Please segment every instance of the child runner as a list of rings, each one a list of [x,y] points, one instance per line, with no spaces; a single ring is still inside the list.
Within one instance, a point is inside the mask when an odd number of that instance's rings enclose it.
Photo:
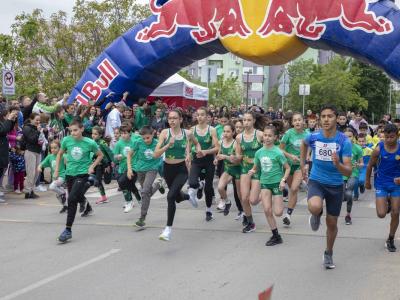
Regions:
[[[283,136],[280,144],[280,148],[283,152],[288,160],[290,167],[290,176],[288,177],[289,195],[289,200],[286,214],[283,220],[284,225],[290,226],[291,222],[291,216],[297,203],[298,194],[299,188],[302,182],[303,178],[300,167],[300,150],[301,144],[303,140],[307,134],[304,129],[304,120],[302,114],[296,112],[292,115],[292,119],[291,121],[293,128],[289,129]]]
[[[278,147],[274,145],[277,135],[276,128],[272,126],[268,126],[264,129],[263,136],[263,142],[264,146],[256,152],[254,160],[254,165],[249,172],[249,175],[260,173],[261,195],[261,200],[264,208],[264,212],[268,223],[272,231],[272,237],[266,242],[266,246],[274,246],[283,242],[281,237],[278,232],[276,221],[274,215],[279,217],[283,215],[284,206],[283,202],[282,191],[285,187],[287,178],[289,177],[290,171],[290,167],[284,154]],[[254,205],[258,204],[259,200],[257,197],[256,201],[251,203]],[[285,173],[283,173],[283,168],[285,169]]]
[[[171,237],[171,233],[176,209],[176,203],[180,203],[184,200],[190,200],[193,206],[197,208],[198,204],[195,196],[190,199],[189,195],[183,193],[181,190],[188,178],[188,172],[186,162],[190,160],[190,142],[194,143],[198,152],[201,152],[200,144],[193,135],[191,131],[180,128],[183,121],[181,112],[178,110],[172,110],[168,113],[167,117],[170,128],[162,131],[154,153],[155,158],[161,157],[165,152],[164,169],[164,177],[169,189],[167,196],[168,206],[168,212],[167,225],[159,237],[162,240],[169,241]]]
[[[243,218],[243,233],[247,233],[255,231],[256,227],[252,215],[252,210],[250,204],[250,199],[254,199],[259,198],[260,192],[260,183],[258,173],[251,176],[248,174],[250,169],[253,167],[255,154],[262,146],[262,141],[263,133],[255,128],[256,116],[254,113],[246,112],[243,117],[244,132],[236,137],[236,155],[238,160],[241,161],[241,168],[240,187],[242,204],[245,215]]]
[[[38,168],[38,171],[41,172],[46,168],[51,168],[51,175],[52,181],[48,189],[56,192],[56,197],[59,201],[62,206],[60,213],[64,213],[68,210],[66,194],[66,192],[63,186],[65,182],[65,156],[61,159],[59,167],[58,178],[54,177],[54,173],[56,164],[57,155],[60,150],[60,143],[56,140],[50,143],[50,152],[47,156],[41,163]]]
[[[236,182],[236,186],[239,187],[239,196],[240,194],[240,180],[241,170],[240,163],[236,163],[235,149],[235,145],[236,141],[233,137],[234,133],[234,126],[231,124],[225,124],[223,132],[223,137],[221,141],[219,151],[214,163],[216,166],[219,161],[223,161],[223,172],[219,180],[218,185],[218,189],[221,199],[224,204],[224,214],[226,217],[229,213],[231,205],[231,201],[227,197],[226,187],[230,181]]]
[[[197,190],[199,187],[199,181],[200,173],[204,168],[205,172],[205,179],[204,188],[206,204],[206,221],[211,221],[213,217],[211,209],[213,197],[213,182],[215,171],[215,167],[213,163],[214,159],[214,155],[218,152],[218,141],[215,129],[207,124],[207,109],[202,107],[197,110],[197,117],[198,125],[194,126],[191,130],[201,147],[201,150],[197,150],[193,149],[191,165],[189,176],[189,189],[188,193],[191,200],[189,201],[193,202],[197,201]]]
[[[399,223],[400,193],[400,185],[395,184],[400,176],[400,148],[398,140],[398,129],[396,125],[392,124],[387,124],[384,129],[384,134],[385,138],[383,142],[379,142],[373,152],[367,168],[366,179],[366,188],[371,190],[371,183],[370,178],[372,173],[372,169],[375,168],[374,177],[374,184],[376,191],[376,210],[379,218],[385,218],[386,214],[391,211],[391,218],[389,235],[386,241],[385,246],[389,252],[395,252],[396,248],[394,242],[395,234],[397,230]],[[391,210],[388,209],[388,204],[389,200],[391,205]]]
[[[56,164],[54,172],[54,178],[58,178],[61,170],[60,166],[65,152],[67,161],[66,168],[66,178],[68,193],[68,212],[66,225],[65,229],[58,238],[59,242],[64,243],[73,237],[71,229],[75,218],[78,202],[82,203],[86,202],[87,204],[82,216],[86,216],[92,212],[92,209],[89,203],[85,198],[84,195],[88,188],[88,180],[89,174],[93,174],[96,166],[100,163],[103,158],[103,154],[99,149],[95,141],[89,138],[83,137],[84,128],[80,120],[73,120],[69,126],[70,136],[65,137],[61,144],[61,149],[57,155]],[[92,162],[92,154],[96,155],[96,160]]]
[[[151,196],[160,188],[160,184],[155,182],[158,172],[159,166],[161,161],[160,158],[154,158],[154,151],[157,144],[157,140],[153,138],[153,130],[150,126],[144,125],[140,131],[141,139],[140,139],[133,143],[132,148],[128,153],[127,158],[127,176],[130,181],[133,177],[132,167],[137,174],[137,178],[142,187],[141,192],[141,216],[135,224],[137,227],[142,228],[145,226],[145,221],[150,203]],[[136,162],[135,164],[132,164],[132,160]],[[134,160],[131,159],[134,155]]]
[[[13,182],[14,192],[18,194],[21,194],[23,190],[24,186],[25,168],[25,164],[24,151],[19,147],[21,146],[16,145],[15,147],[11,148],[9,155],[10,167],[12,168],[13,176]]]
[[[362,195],[365,191],[365,186],[366,170],[373,151],[371,148],[367,146],[366,135],[362,133],[360,133],[358,137],[358,143],[361,147],[363,152],[363,166],[360,171],[359,180],[359,186],[360,192]],[[359,187],[356,187],[354,193],[354,200],[357,201],[359,197],[358,188]]]
[[[97,165],[95,169],[95,173],[98,183],[98,187],[101,197],[94,203],[99,204],[108,202],[108,201],[103,184],[103,177],[105,172],[108,173],[112,172],[111,168],[111,164],[113,160],[113,155],[107,144],[103,139],[104,132],[103,128],[95,125],[92,129],[92,138],[97,144],[100,150],[103,154],[103,158],[99,165]]]
[[[131,211],[134,207],[134,203],[132,197],[132,192],[135,196],[138,202],[141,200],[140,194],[135,185],[136,180],[136,176],[133,176],[130,181],[127,178],[127,154],[132,150],[131,128],[129,124],[125,124],[120,127],[121,136],[118,142],[117,142],[113,151],[115,160],[117,161],[119,166],[118,171],[119,176],[118,181],[119,186],[123,193],[125,201],[124,212],[127,213]]]
[[[345,219],[346,226],[352,224],[351,214],[353,202],[353,193],[356,186],[358,188],[359,169],[363,167],[363,159],[362,155],[363,153],[361,147],[355,143],[357,139],[354,133],[354,129],[350,128],[344,129],[344,133],[349,139],[352,143],[352,172],[350,177],[345,176],[343,177],[345,184],[344,199],[347,203],[347,213]]]
[[[308,180],[308,170],[306,167],[306,160],[308,147],[312,149],[312,166],[310,178],[308,185],[308,207],[311,214],[309,222],[312,230],[317,231],[320,225],[320,221],[323,211],[323,202],[325,199],[327,212],[326,220],[327,230],[327,246],[323,258],[323,264],[326,269],[331,269],[335,268],[333,261],[333,247],[338,232],[337,223],[337,219],[340,214],[343,197],[343,176],[350,176],[352,171],[351,160],[351,143],[347,137],[342,133],[337,131],[336,127],[338,114],[335,106],[327,104],[321,108],[321,116],[322,130],[308,135],[302,143],[300,161],[304,179]]]

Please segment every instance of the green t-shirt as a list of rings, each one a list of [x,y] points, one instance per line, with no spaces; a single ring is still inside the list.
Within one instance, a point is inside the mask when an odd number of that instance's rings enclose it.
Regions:
[[[284,175],[283,170],[283,165],[288,162],[283,153],[276,145],[271,148],[267,148],[263,147],[257,151],[255,155],[254,162],[260,174],[260,184],[272,184],[279,183]]]
[[[136,130],[140,130],[143,126],[148,125],[149,125],[149,119],[145,114],[144,110],[142,107],[138,107],[135,113],[135,117],[134,118],[135,122],[135,126]]]
[[[285,151],[289,153],[298,157],[300,157],[300,151],[302,140],[307,136],[307,132],[303,130],[300,134],[294,128],[290,128],[284,135],[281,140],[281,143],[285,144]],[[292,165],[299,165],[299,162],[294,163],[290,158],[288,162]]]
[[[50,168],[51,170],[51,174],[52,180],[56,180],[58,178],[54,178],[54,172],[56,165],[56,158],[57,156],[53,154],[49,154],[40,164],[42,169],[46,168]],[[60,162],[59,169],[59,173],[58,177],[65,178],[65,155],[64,155]]]
[[[64,118],[69,125],[72,121],[74,117],[75,116],[67,113],[65,113],[64,116]]]
[[[358,163],[363,156],[363,150],[361,146],[357,144],[352,143],[352,160],[351,158],[352,164],[352,172],[351,177],[359,177],[359,173],[360,169],[354,165],[357,163]],[[343,177],[346,181],[349,177],[343,176]]]
[[[113,149],[114,155],[122,155],[121,161],[120,159],[119,162],[118,174],[122,174],[127,171],[127,157],[128,153],[132,150],[132,146],[133,144],[131,140],[126,141],[121,138],[120,138]]]
[[[66,164],[66,175],[74,176],[79,175],[87,174],[92,161],[93,154],[97,153],[99,149],[95,141],[89,138],[85,137],[81,139],[77,140],[70,136],[66,136],[62,141],[61,148],[66,154],[67,163]]]
[[[224,128],[224,126],[220,124],[219,124],[214,128],[216,129],[216,133],[218,138],[218,140],[222,140],[222,136]]]
[[[146,172],[152,170],[158,170],[161,160],[160,158],[155,158],[153,157],[156,146],[158,141],[155,139],[153,139],[152,143],[148,145],[141,139],[135,142],[132,147],[132,151],[134,152],[134,159],[131,161],[136,163],[132,163],[132,167],[134,171],[139,172]]]

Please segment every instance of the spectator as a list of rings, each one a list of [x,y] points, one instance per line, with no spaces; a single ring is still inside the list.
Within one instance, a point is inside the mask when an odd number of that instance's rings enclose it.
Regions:
[[[32,112],[37,113],[44,113],[49,114],[54,113],[57,108],[59,105],[57,104],[53,105],[49,105],[48,102],[48,98],[45,93],[40,92],[37,96],[37,101],[34,105],[33,107]]]
[[[5,107],[1,106],[0,109],[0,153],[2,154],[0,157],[0,178],[4,175],[6,169],[7,169],[9,162],[9,158],[8,154],[9,150],[9,146],[7,138],[7,134],[14,128],[18,115],[18,110],[11,108],[9,112],[6,112]],[[1,197],[5,194],[1,193],[0,196],[0,202],[5,202]]]
[[[164,129],[166,128],[166,121],[164,117],[162,117],[162,110],[161,108],[157,108],[155,112],[155,115],[152,121],[151,126],[155,131],[160,132]]]
[[[363,114],[360,110],[360,112],[355,112],[355,116],[354,120],[351,120],[349,124],[351,126],[356,130],[357,134],[359,134],[360,133],[359,128],[360,123],[364,122],[364,123],[368,124],[366,120],[363,118]]]
[[[124,102],[120,102],[116,104],[115,105],[115,106],[108,115],[107,118],[106,123],[106,127],[105,136],[110,136],[113,140],[114,136],[114,130],[115,128],[119,128],[121,125],[121,115],[125,108],[125,104]]]
[[[136,110],[134,120],[135,118],[135,128],[136,130],[140,130],[143,126],[148,125],[149,125],[149,112],[147,111],[149,107],[147,102],[146,99],[139,99],[138,103],[138,107]]]
[[[268,109],[268,110],[265,115],[271,119],[272,120],[274,120],[276,116],[274,115],[276,115],[272,106],[271,105]]]

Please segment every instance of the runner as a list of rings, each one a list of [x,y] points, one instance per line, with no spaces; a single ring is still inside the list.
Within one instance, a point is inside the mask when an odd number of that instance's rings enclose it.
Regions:
[[[363,152],[363,166],[360,171],[359,180],[359,190],[362,195],[365,191],[365,182],[367,166],[368,166],[373,150],[369,147],[367,145],[366,135],[362,133],[360,133],[358,137],[358,143],[361,147]],[[358,200],[359,196],[358,187],[356,187],[354,193],[355,201]]]
[[[261,195],[261,199],[264,209],[265,216],[273,234],[271,238],[266,242],[266,246],[273,246],[284,242],[278,232],[276,221],[274,215],[278,217],[282,216],[284,208],[282,193],[282,191],[285,187],[286,181],[289,176],[291,169],[283,152],[276,146],[274,144],[277,138],[277,132],[275,127],[271,126],[267,126],[264,130],[263,135],[263,139],[264,147],[258,150],[255,155],[253,168],[249,171],[249,175],[260,173]],[[252,202],[253,205],[257,205],[260,199],[256,198],[256,202]],[[283,175],[283,168],[285,169],[285,173]]]
[[[345,176],[343,177],[345,184],[344,199],[347,203],[347,213],[345,219],[345,225],[352,225],[351,213],[353,204],[353,194],[356,186],[358,190],[358,181],[360,170],[363,166],[363,152],[360,146],[354,142],[357,142],[357,137],[354,133],[356,132],[350,127],[344,130],[344,134],[349,138],[352,143],[352,172],[350,177]]]
[[[249,200],[259,198],[260,192],[260,183],[258,173],[252,176],[248,174],[249,170],[253,168],[255,154],[262,146],[262,139],[263,133],[255,128],[257,117],[254,113],[246,112],[243,117],[243,123],[244,131],[236,137],[236,155],[238,160],[241,161],[241,168],[240,187],[242,204],[245,214],[243,218],[243,233],[247,233],[255,231],[256,227],[253,219],[251,206]]]
[[[374,183],[376,191],[376,210],[379,218],[385,218],[386,214],[391,212],[391,219],[389,235],[386,241],[385,246],[389,252],[395,252],[396,248],[394,243],[394,239],[399,223],[400,193],[399,179],[400,175],[400,148],[398,140],[398,129],[396,125],[392,124],[387,124],[384,129],[384,141],[378,143],[372,154],[367,168],[366,179],[366,189],[371,189],[371,182],[370,180],[373,168],[375,168],[374,175]]]
[[[221,202],[224,203],[224,214],[226,217],[229,213],[231,206],[231,201],[227,198],[227,194],[226,189],[229,182],[232,181],[236,183],[236,186],[240,188],[240,180],[241,170],[240,163],[236,162],[235,150],[235,146],[236,140],[233,138],[234,134],[234,126],[231,124],[225,124],[223,132],[223,138],[221,142],[218,154],[214,162],[215,165],[222,161],[224,163],[223,168],[224,171],[221,176],[218,183],[218,190],[221,198]],[[240,189],[239,192],[240,195]]]
[[[74,221],[77,209],[77,204],[86,202],[85,210],[82,214],[82,217],[86,216],[92,212],[92,209],[89,203],[85,198],[84,195],[89,187],[87,183],[88,183],[89,174],[93,174],[97,165],[100,163],[103,158],[103,153],[100,151],[96,142],[89,138],[83,137],[83,133],[84,129],[83,125],[80,121],[75,119],[70,123],[69,130],[71,135],[64,138],[61,144],[61,149],[57,155],[56,164],[53,176],[58,179],[59,175],[60,167],[64,153],[66,153],[66,178],[68,193],[68,212],[66,225],[65,229],[58,238],[59,242],[64,243],[73,237],[71,229]],[[91,156],[93,154],[97,157],[93,162]]]
[[[215,154],[218,152],[218,141],[215,128],[214,128],[207,124],[207,112],[206,108],[199,108],[197,111],[197,116],[198,124],[191,129],[192,133],[200,145],[201,146],[201,150],[192,149],[192,159],[189,177],[189,192],[190,201],[193,203],[197,201],[197,190],[199,187],[199,180],[200,174],[203,169],[205,170],[205,178],[204,189],[206,204],[206,221],[210,221],[214,218],[211,209],[213,199],[213,182],[215,171],[215,167],[213,163]]]
[[[284,225],[290,226],[291,222],[291,216],[297,203],[298,194],[299,188],[302,182],[303,178],[302,173],[300,167],[300,149],[302,141],[307,135],[304,129],[304,120],[301,114],[296,112],[292,116],[291,122],[293,127],[286,132],[283,137],[280,144],[280,148],[283,152],[288,160],[290,167],[290,175],[287,181],[290,190],[289,193],[289,201],[286,214],[283,220]]]
[[[343,175],[347,176],[351,176],[351,143],[347,137],[342,133],[337,131],[336,126],[338,113],[336,107],[327,103],[321,110],[320,116],[322,128],[320,131],[307,135],[301,146],[301,167],[304,179],[308,180],[308,171],[306,165],[306,159],[308,147],[312,148],[312,168],[309,182],[308,183],[308,207],[311,214],[309,222],[313,231],[317,231],[320,225],[320,221],[323,211],[323,200],[325,199],[327,211],[326,221],[327,229],[327,246],[323,256],[323,264],[325,268],[330,269],[336,268],[333,262],[333,247],[338,232],[337,225],[337,221],[340,214],[343,197]]]
[[[145,228],[145,221],[150,203],[151,196],[160,188],[160,181],[155,182],[161,160],[162,159],[153,157],[155,148],[157,144],[157,140],[153,138],[153,129],[149,126],[145,124],[140,131],[141,139],[137,140],[133,145],[127,156],[127,176],[130,181],[133,175],[132,167],[137,174],[137,178],[142,188],[141,191],[141,215],[135,225],[140,228]],[[134,160],[135,164],[132,163]]]
[[[171,110],[167,116],[170,129],[165,129],[161,132],[158,143],[154,152],[154,158],[160,158],[165,152],[164,169],[164,177],[169,189],[167,196],[168,206],[168,212],[167,225],[159,237],[162,240],[169,241],[171,237],[171,234],[176,208],[175,202],[179,203],[185,200],[190,200],[193,206],[197,207],[198,205],[196,197],[190,199],[189,195],[185,194],[181,191],[188,178],[188,172],[186,162],[190,162],[190,142],[194,143],[198,153],[201,153],[201,148],[199,143],[190,130],[181,129],[181,125],[183,120],[181,112],[178,110]]]

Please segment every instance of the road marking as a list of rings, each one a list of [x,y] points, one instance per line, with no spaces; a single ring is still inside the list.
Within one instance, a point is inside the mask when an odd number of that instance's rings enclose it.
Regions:
[[[29,292],[47,284],[58,279],[88,266],[99,261],[103,260],[112,255],[118,253],[121,249],[113,249],[109,251],[92,259],[78,265],[70,268],[64,271],[54,275],[41,280],[37,282],[15,292],[0,298],[0,300],[8,300],[13,299]]]

